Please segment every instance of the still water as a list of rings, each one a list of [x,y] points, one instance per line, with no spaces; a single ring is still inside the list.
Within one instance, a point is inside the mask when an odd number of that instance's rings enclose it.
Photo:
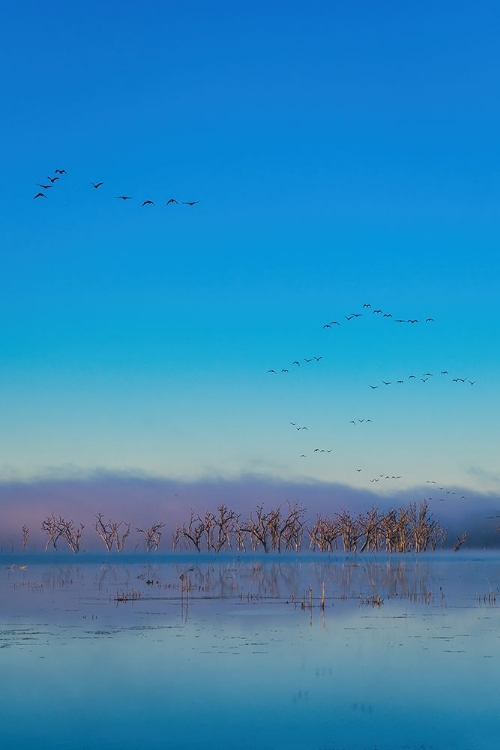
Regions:
[[[411,555],[190,556],[82,557],[53,556],[0,559],[0,747],[9,749],[128,750],[239,748],[337,750],[496,750],[500,745],[499,675],[500,653],[500,554],[467,552]]]

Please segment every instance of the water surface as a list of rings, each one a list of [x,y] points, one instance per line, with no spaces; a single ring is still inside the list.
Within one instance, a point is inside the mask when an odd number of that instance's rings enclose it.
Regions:
[[[0,575],[0,668],[2,748],[69,748],[79,750],[130,750],[166,748],[204,749],[229,747],[270,749],[363,750],[497,749],[500,727],[497,692],[500,645],[500,555],[468,552],[396,556],[370,555],[231,556],[67,557],[4,558]]]

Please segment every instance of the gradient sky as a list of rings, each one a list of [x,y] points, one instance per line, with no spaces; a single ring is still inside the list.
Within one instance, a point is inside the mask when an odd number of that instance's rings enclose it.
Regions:
[[[40,3],[19,1],[6,7],[0,32],[4,101],[1,247],[0,483],[92,476],[96,472],[199,482],[255,475],[288,483],[321,481],[383,492],[427,489],[429,481],[499,499],[499,355],[500,53],[498,38],[500,7],[495,3],[302,2],[150,2],[143,8],[132,2]],[[56,168],[67,171],[43,199],[32,199]],[[418,324],[396,324],[393,318],[418,318]],[[198,205],[164,205],[170,197]],[[402,478],[369,483],[381,474]],[[289,422],[309,427],[298,432]],[[372,311],[393,313],[392,320]]]

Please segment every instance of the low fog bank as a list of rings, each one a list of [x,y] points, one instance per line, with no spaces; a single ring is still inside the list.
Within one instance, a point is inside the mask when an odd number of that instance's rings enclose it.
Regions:
[[[391,507],[397,508],[427,499],[434,517],[446,530],[445,547],[452,547],[458,536],[467,533],[466,548],[500,547],[500,495],[475,493],[457,487],[443,500],[429,499],[429,487],[417,487],[397,493],[384,494],[334,483],[316,482],[291,482],[260,476],[244,476],[234,479],[211,478],[194,481],[183,481],[128,474],[97,472],[90,476],[67,479],[47,479],[28,482],[12,482],[0,484],[0,550],[4,552],[22,551],[22,526],[27,526],[30,534],[28,550],[42,550],[47,538],[41,530],[43,520],[52,514],[73,520],[76,525],[84,524],[81,550],[94,551],[105,549],[93,527],[98,513],[102,513],[106,520],[131,523],[131,533],[126,547],[130,552],[142,539],[136,528],[145,528],[160,521],[165,523],[160,548],[167,551],[172,549],[172,534],[177,525],[188,521],[191,509],[201,515],[223,504],[245,517],[262,504],[265,509],[297,504],[306,509],[306,521],[311,524],[318,514],[333,516],[344,507],[354,514],[376,507],[382,512]]]

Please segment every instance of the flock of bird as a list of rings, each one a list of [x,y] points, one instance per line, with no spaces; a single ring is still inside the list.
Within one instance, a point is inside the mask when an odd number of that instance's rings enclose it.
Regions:
[[[66,169],[56,169],[54,172],[54,176],[48,176],[47,180],[49,184],[37,183],[37,187],[41,188],[43,192],[39,192],[34,195],[33,199],[45,198],[49,197],[47,191],[55,187],[55,184],[60,180],[62,176],[67,175]],[[185,205],[192,207],[199,203],[199,200],[179,201],[173,197],[167,200],[165,205],[168,206],[173,204],[178,205],[178,204]],[[100,189],[104,185],[103,181],[96,182],[90,181],[90,185],[96,190]],[[132,196],[123,194],[123,195],[114,196],[116,199],[124,201],[133,200]],[[155,206],[155,202],[150,199],[146,199],[141,203],[141,207],[150,206]]]
[[[419,319],[413,318],[409,319],[395,318],[392,313],[385,312],[381,309],[373,309],[371,314],[381,315],[382,317],[397,323],[402,323],[415,324],[419,323]],[[364,313],[351,313],[347,315],[344,314],[343,317],[348,323],[352,320],[362,317]],[[339,326],[342,324],[337,320],[333,320],[323,325],[323,329],[331,328],[335,325]],[[364,303],[362,307],[363,309],[368,311],[372,307],[370,303]],[[433,323],[434,320],[431,316],[424,319],[426,323]]]
[[[314,356],[312,357],[304,357],[298,358],[291,363],[291,366],[275,367],[270,368],[266,371],[271,374],[288,374],[291,372],[290,367],[294,370],[301,367],[302,363],[308,364],[320,362],[324,356]],[[342,323],[336,319],[324,324],[321,328],[326,329],[331,329],[335,326],[347,325],[352,321],[363,317],[371,307],[371,303],[364,303],[362,308],[365,312],[356,312],[342,315],[346,322]],[[372,314],[380,315],[388,321],[399,323],[418,324],[419,320],[416,318],[407,319],[399,318],[394,318],[393,313],[385,312],[380,308],[372,310]],[[425,323],[433,323],[435,322],[433,317],[425,317]]]
[[[381,380],[379,384],[370,384],[369,389],[375,390],[382,386],[389,386],[393,384],[403,384],[408,381],[412,381],[425,383],[436,376],[431,371],[420,374],[411,374],[402,378],[387,380]],[[269,368],[267,372],[274,375],[290,373],[291,369],[296,370],[303,365],[312,365],[320,363],[324,357],[320,355],[305,357],[293,361],[291,367]],[[360,318],[371,309],[371,303],[364,303],[362,312],[357,312],[344,315],[337,320],[333,320],[323,325],[323,329],[330,329],[335,326],[348,325]],[[379,308],[371,310],[371,314],[399,324],[406,323],[412,325],[419,324],[419,318],[395,318],[392,313],[386,312]],[[369,483],[390,482],[402,479],[402,475],[383,473],[369,479]],[[465,377],[455,377],[451,378],[448,370],[441,370],[438,377],[449,378],[452,382],[473,385],[478,381]],[[324,447],[315,447],[312,451],[313,456],[328,455],[334,453],[333,449]],[[356,426],[372,424],[372,418],[364,417],[350,420],[349,424]],[[298,432],[308,431],[308,427],[294,422],[289,422]],[[452,490],[447,490],[443,487],[439,487],[440,491],[445,492],[447,496],[453,496],[457,494]],[[429,316],[423,319],[426,324],[431,324],[435,322],[434,318]],[[308,454],[301,452],[299,459],[308,459]],[[356,467],[356,473],[360,474],[364,470]],[[438,501],[444,501],[446,497],[438,497]],[[426,480],[430,483],[438,484],[432,480]]]
[[[354,312],[342,315],[339,320],[335,319],[323,324],[322,329],[331,329],[336,326],[348,325],[369,313],[395,323],[412,325],[419,324],[419,318],[395,318],[393,314],[379,308],[373,309],[370,303],[363,303],[362,308],[363,312]],[[56,186],[57,182],[67,174],[66,169],[54,169],[54,176],[47,176],[47,183],[36,183],[41,190],[34,195],[33,199],[47,198],[50,190]],[[393,384],[403,384],[407,381],[413,380],[425,383],[435,376],[430,371],[419,375],[411,374],[405,378],[382,380],[380,385],[389,386]],[[317,355],[294,360],[291,364],[292,369],[300,368],[303,364],[307,365],[320,363],[324,356]],[[382,481],[402,479],[401,475],[381,474],[370,479],[370,483],[377,483]],[[170,198],[166,201],[165,206],[182,204],[192,207],[198,204],[199,200],[179,201],[174,198]],[[289,366],[281,368],[269,368],[267,372],[271,374],[290,374]],[[451,380],[456,383],[468,383],[473,386],[477,380],[471,380],[466,377],[455,377]],[[350,424],[355,425],[372,423],[371,418],[359,418],[350,420]],[[331,454],[333,449],[317,447],[313,449],[313,454]],[[90,182],[91,187],[97,191],[104,185],[104,181]],[[116,200],[128,201],[134,199],[129,195],[123,194],[115,196]],[[155,202],[149,198],[142,201],[141,207],[155,206]],[[297,425],[294,421],[289,423],[298,431],[307,431],[309,427]],[[429,316],[423,319],[426,324],[435,323],[434,318]],[[455,495],[456,493],[439,486],[439,491],[445,491],[447,495]],[[375,390],[379,388],[379,384],[369,384],[370,389]],[[441,370],[440,376],[449,376],[448,370]],[[301,454],[299,458],[307,458],[307,454]],[[438,484],[432,480],[426,480],[430,484]],[[361,473],[362,469],[357,467],[356,472]],[[440,502],[446,498],[439,498]]]

